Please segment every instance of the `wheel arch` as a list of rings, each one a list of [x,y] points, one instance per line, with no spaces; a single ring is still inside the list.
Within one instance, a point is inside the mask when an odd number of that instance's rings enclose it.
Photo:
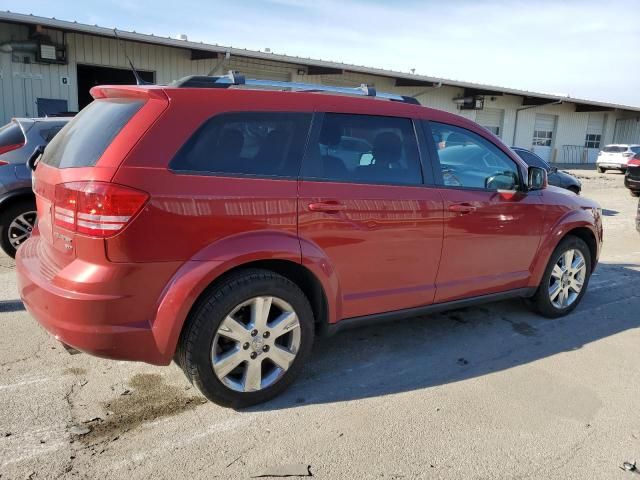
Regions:
[[[35,203],[35,196],[32,189],[27,187],[22,187],[17,189],[12,190],[0,196],[0,209],[4,210],[8,206],[18,201],[29,200],[33,200]]]
[[[316,325],[321,325],[327,322],[328,312],[328,303],[326,293],[322,284],[314,274],[307,268],[303,265],[287,259],[263,259],[261,260],[256,260],[241,264],[231,268],[211,282],[201,293],[198,298],[193,304],[188,315],[197,307],[201,298],[210,290],[223,283],[231,276],[243,271],[251,269],[259,269],[268,270],[281,275],[291,281],[299,287],[308,299],[314,315],[314,321]]]
[[[256,235],[251,234],[232,237],[211,245],[183,264],[175,273],[160,296],[155,318],[151,319],[151,327],[160,356],[168,363],[173,358],[179,338],[191,313],[210,289],[214,288],[231,275],[243,270],[259,268],[269,270],[284,276],[298,285],[308,298],[312,308],[317,329],[324,329],[325,324],[336,321],[336,305],[331,299],[336,298],[335,283],[335,273],[329,272],[314,261],[306,261],[301,258],[300,243],[297,237],[291,234],[272,233]]]
[[[594,225],[582,218],[573,218],[572,220],[561,223],[551,230],[552,232],[541,245],[531,268],[532,275],[529,285],[531,287],[538,287],[546,267],[553,252],[564,238],[570,235],[576,236],[584,241],[589,248],[592,272],[597,264],[600,250],[599,235]]]

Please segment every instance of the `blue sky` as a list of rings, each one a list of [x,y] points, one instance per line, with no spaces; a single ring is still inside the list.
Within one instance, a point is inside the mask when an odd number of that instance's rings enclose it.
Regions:
[[[489,0],[485,1],[461,0],[438,1],[326,0],[238,0],[234,1],[158,0],[151,2],[131,0],[67,0],[56,2],[49,0],[3,0],[0,9],[25,13],[174,37],[184,33],[192,40],[251,49],[271,48],[272,52],[406,71],[415,68],[416,73],[441,77],[640,106],[640,0],[528,1]]]

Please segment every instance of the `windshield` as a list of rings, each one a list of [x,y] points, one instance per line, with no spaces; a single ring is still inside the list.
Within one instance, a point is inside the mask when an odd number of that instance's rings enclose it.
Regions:
[[[56,135],[46,149],[41,162],[59,168],[66,168],[94,166],[118,133],[141,107],[143,102],[138,100],[110,98],[96,100],[84,109]]]

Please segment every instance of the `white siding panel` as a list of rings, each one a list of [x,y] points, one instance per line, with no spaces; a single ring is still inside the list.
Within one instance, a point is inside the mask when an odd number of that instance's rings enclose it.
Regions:
[[[605,115],[600,113],[589,113],[586,134],[591,134],[602,135],[604,128]]]
[[[616,122],[613,143],[633,143],[640,144],[640,117],[634,118],[618,119]]]
[[[482,126],[501,137],[503,136],[504,109],[486,108],[476,112],[476,117],[475,121]]]

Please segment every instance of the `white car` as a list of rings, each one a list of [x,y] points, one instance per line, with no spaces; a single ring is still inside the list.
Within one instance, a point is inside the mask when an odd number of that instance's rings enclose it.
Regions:
[[[599,173],[603,173],[607,170],[612,169],[623,171],[626,171],[628,161],[636,154],[640,153],[640,144],[612,144],[604,147],[599,153],[596,162],[597,169]]]

